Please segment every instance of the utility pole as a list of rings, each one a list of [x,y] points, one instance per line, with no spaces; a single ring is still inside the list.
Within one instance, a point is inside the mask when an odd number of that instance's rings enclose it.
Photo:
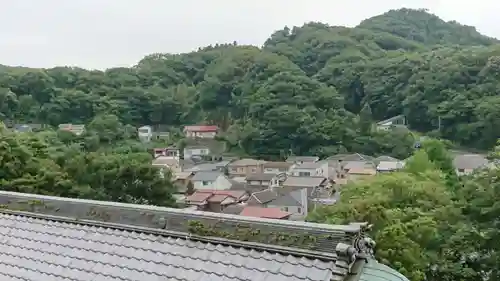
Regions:
[[[438,116],[438,130],[440,133],[441,129],[441,118],[442,117]]]

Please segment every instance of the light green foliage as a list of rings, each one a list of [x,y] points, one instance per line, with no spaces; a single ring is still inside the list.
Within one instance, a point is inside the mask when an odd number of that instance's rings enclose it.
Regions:
[[[341,188],[341,199],[334,206],[322,207],[309,214],[308,220],[316,222],[341,223],[356,221],[366,221],[375,225],[370,234],[377,242],[376,256],[382,262],[396,268],[412,280],[499,280],[500,249],[498,243],[500,232],[497,223],[499,211],[497,202],[500,198],[500,170],[496,169],[479,172],[470,177],[455,181],[451,189],[448,165],[449,157],[441,142],[434,140],[426,142],[428,148],[417,151],[408,161],[404,170],[396,173],[384,174],[362,181],[349,184]]]

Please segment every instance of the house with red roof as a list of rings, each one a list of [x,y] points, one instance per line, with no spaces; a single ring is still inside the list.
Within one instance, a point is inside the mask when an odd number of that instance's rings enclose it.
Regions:
[[[194,126],[185,126],[183,131],[186,137],[189,138],[199,138],[212,139],[216,136],[219,129],[218,126],[212,125],[196,125]]]
[[[221,212],[227,207],[247,200],[249,196],[247,192],[243,191],[235,190],[197,190],[191,195],[186,198],[186,204],[199,210],[209,211],[214,212]]]

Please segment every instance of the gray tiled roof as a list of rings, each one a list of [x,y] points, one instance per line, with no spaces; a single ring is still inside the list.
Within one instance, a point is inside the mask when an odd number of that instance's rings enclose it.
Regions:
[[[196,172],[192,179],[192,181],[215,181],[218,177],[223,175],[222,173],[213,171],[198,171],[200,172]]]
[[[253,193],[251,196],[258,200],[259,203],[264,204],[265,204],[277,198],[278,196],[278,194],[276,192],[269,189],[268,189]]]
[[[302,207],[302,204],[297,201],[291,194],[286,194],[282,196],[281,196],[270,202],[269,201],[269,205],[276,206],[291,206]]]
[[[0,191],[0,271],[0,280],[33,281],[150,281],[154,280],[189,281],[201,280],[226,281],[262,281],[344,281],[369,272],[363,272],[364,265],[372,259],[371,247],[375,244],[364,238],[367,223],[352,223],[348,225],[329,225],[295,221],[253,218],[234,215],[111,202],[56,197]],[[242,229],[256,230],[257,237],[246,237],[247,242],[219,238],[192,231],[191,222],[216,230],[215,235],[221,231],[236,239]],[[306,235],[315,239],[298,243],[294,240],[284,244],[276,236],[277,232],[281,235]],[[380,269],[391,275],[401,277],[399,273],[386,267]],[[386,281],[408,281],[403,278]]]
[[[321,177],[294,177],[290,176],[284,181],[283,186],[289,186],[310,187],[316,187],[323,183],[326,179],[327,178]]]
[[[462,155],[458,155],[453,159],[453,163],[456,168],[459,169],[477,169],[486,166],[489,162],[484,156],[477,154],[464,154]]]
[[[254,173],[246,176],[246,180],[249,181],[270,181],[277,175],[265,173]]]
[[[0,234],[2,238],[0,245],[0,280],[61,281],[138,280],[180,280],[187,281],[210,280],[219,281],[251,280],[272,281],[287,280],[328,281],[335,277],[335,259],[322,260],[272,251],[249,249],[242,246],[220,243],[209,243],[183,237],[169,236],[163,233],[151,233],[147,231],[131,231],[117,228],[57,221],[20,215],[0,214]]]

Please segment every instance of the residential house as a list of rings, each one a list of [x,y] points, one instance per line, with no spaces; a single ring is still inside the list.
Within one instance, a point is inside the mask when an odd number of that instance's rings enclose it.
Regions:
[[[245,177],[250,174],[261,173],[263,173],[263,164],[266,163],[265,161],[252,159],[242,159],[231,162],[228,166],[228,172],[231,177]]]
[[[324,161],[320,161],[322,162],[307,162],[300,164],[298,164],[292,169],[291,174],[292,176],[301,177],[324,177],[328,178],[329,171],[328,162]]]
[[[183,194],[188,194],[194,192],[194,190],[188,190],[189,185],[194,174],[193,172],[178,172],[173,175],[173,184],[176,189],[176,193]]]
[[[305,219],[308,213],[308,199],[307,188],[295,190],[280,196],[273,200],[267,203],[267,208],[277,208],[282,210],[282,211],[290,213],[289,219],[294,220],[300,220]]]
[[[453,160],[453,164],[456,170],[457,175],[461,176],[470,174],[476,170],[479,169],[488,167],[490,162],[484,156],[477,154],[464,154],[460,155],[456,155]]]
[[[140,128],[139,126],[137,133],[138,133],[138,137],[141,142],[151,142],[153,135],[153,131],[151,126],[141,126]]]
[[[169,171],[174,175],[177,173],[182,172],[182,167],[180,164],[179,159],[177,159],[165,156],[159,156],[152,161],[152,166],[160,168],[160,175],[163,177],[167,171]]]
[[[376,158],[375,157],[374,161],[377,165],[376,170],[377,168],[377,172],[381,173],[386,172],[390,172],[400,170],[404,168],[405,164],[405,162],[390,156],[381,156]]]
[[[194,156],[205,156],[210,154],[210,149],[206,146],[186,146],[183,150],[183,155],[185,159],[190,158]]]
[[[405,164],[403,161],[380,161],[376,168],[377,172],[381,173],[388,172],[392,172],[400,170],[404,168]]]
[[[263,172],[267,174],[271,174],[288,173],[295,165],[294,163],[286,162],[278,162],[268,161],[270,162],[265,162],[263,165]]]
[[[72,133],[78,136],[82,135],[85,131],[85,125],[67,124],[61,124],[57,127],[62,131],[67,131]]]
[[[29,124],[14,124],[12,129],[16,132],[22,133],[23,132],[28,132],[39,131],[43,129],[44,127],[44,125],[40,124],[35,124],[31,123]]]
[[[291,219],[294,220],[304,219],[308,213],[308,192],[307,188],[300,188],[289,190],[279,188],[271,189],[272,188],[252,193],[247,202],[247,206],[256,206],[270,208],[278,208],[291,214]]]
[[[216,171],[201,171],[195,173],[191,180],[193,184],[195,190],[226,190],[230,189],[232,184],[229,180],[223,173]]]
[[[179,159],[180,154],[180,150],[178,148],[174,147],[168,147],[164,148],[157,148],[153,149],[155,159],[156,158],[161,156],[165,157],[169,157],[172,158]]]
[[[327,194],[331,193],[332,186],[332,182],[328,179],[323,177],[296,177],[290,176],[284,181],[280,187],[275,189],[280,195],[284,195],[297,190],[306,189],[307,191],[308,208],[313,206],[311,201],[313,198],[317,198],[323,196],[323,194]]]
[[[353,223],[345,225],[331,225],[270,219],[133,204],[37,195],[0,191],[0,223],[3,227],[0,238],[10,242],[2,244],[3,265],[1,274],[4,280],[28,280],[32,281],[65,280],[93,281],[106,280],[182,280],[187,281],[210,280],[218,281],[227,280],[348,281],[366,280],[409,281],[403,275],[385,265],[377,262],[373,255],[376,243],[366,235],[367,223]],[[19,211],[20,206],[15,203],[31,201],[40,202],[40,206],[30,206]],[[206,235],[206,226],[215,227],[219,230]],[[306,242],[290,243],[295,237]],[[249,229],[241,234],[241,229]],[[229,239],[227,233],[233,234]]]
[[[222,212],[226,208],[231,205],[240,203],[248,199],[248,194],[244,191],[218,190],[197,190],[191,195],[186,198],[186,204],[189,206],[196,206],[196,209],[205,211],[216,212]]]
[[[319,157],[315,156],[289,156],[286,160],[286,162],[291,163],[297,164],[312,163],[319,161]]]
[[[248,206],[243,208],[243,209],[239,215],[243,216],[259,218],[272,219],[288,220],[291,215],[291,213],[284,211],[280,208],[265,208],[252,206]]]
[[[376,175],[377,172],[375,164],[373,162],[359,161],[351,161],[346,163],[343,167],[342,176],[341,178],[345,178],[349,181],[351,181],[361,179],[375,175]]]
[[[247,185],[256,186],[261,186],[266,188],[271,186],[271,182],[276,178],[276,175],[272,174],[260,173],[254,173],[246,176],[246,181]],[[279,184],[277,182],[273,184],[275,185]]]
[[[391,118],[384,120],[381,121],[376,124],[378,130],[382,130],[386,131],[392,129],[396,127],[406,127],[406,119],[404,115],[398,115]]]
[[[183,131],[186,137],[189,138],[205,138],[212,139],[216,136],[219,129],[217,126],[209,125],[211,126],[201,125],[197,125],[195,126],[185,126]]]

